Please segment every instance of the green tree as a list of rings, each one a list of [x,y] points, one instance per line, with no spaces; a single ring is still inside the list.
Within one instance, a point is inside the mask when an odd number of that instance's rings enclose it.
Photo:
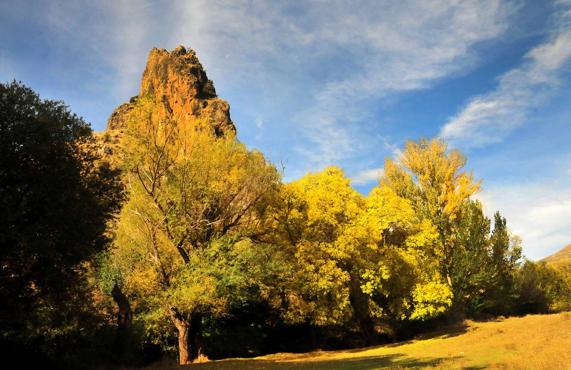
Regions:
[[[497,211],[494,216],[494,227],[490,239],[491,248],[490,253],[492,268],[493,273],[490,278],[492,286],[488,295],[489,302],[488,309],[491,313],[498,314],[506,314],[511,312],[513,303],[516,297],[515,285],[515,275],[522,256],[521,242],[519,238],[511,236],[507,226],[507,220]]]
[[[487,295],[493,282],[494,270],[491,259],[490,236],[490,221],[483,213],[480,201],[466,200],[463,205],[455,227],[455,240],[457,244],[457,249],[453,256],[451,275],[455,285],[455,294],[454,299],[456,308],[460,313],[464,312],[473,315],[483,310],[488,302]]]
[[[517,291],[516,312],[520,314],[535,313],[546,313],[550,311],[565,310],[571,308],[571,287],[562,273],[544,262],[535,262],[526,260],[518,271],[515,277],[515,282]]]
[[[0,222],[3,226],[0,235],[0,299],[2,303],[0,310],[0,329],[3,339],[27,342],[39,339],[48,345],[80,327],[80,319],[89,312],[85,274],[86,268],[98,253],[106,248],[109,241],[105,232],[107,223],[118,207],[122,192],[117,175],[99,157],[89,124],[69,111],[62,101],[41,100],[34,91],[17,82],[0,85]]]
[[[256,284],[257,261],[265,258],[270,251],[263,243],[257,241],[263,233],[263,220],[269,199],[279,184],[279,174],[259,152],[250,152],[233,137],[217,137],[211,128],[205,124],[188,125],[173,121],[153,108],[156,102],[142,98],[131,114],[123,147],[125,154],[125,174],[130,198],[120,214],[116,245],[111,259],[121,273],[125,292],[133,297],[150,330],[163,335],[171,331],[164,321],[170,321],[178,333],[179,362],[183,364],[203,360],[202,324],[205,317],[213,318],[225,314],[234,302],[246,299],[247,295],[261,285]]]

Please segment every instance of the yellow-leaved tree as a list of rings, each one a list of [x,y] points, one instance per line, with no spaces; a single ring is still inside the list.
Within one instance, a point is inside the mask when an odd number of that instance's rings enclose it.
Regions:
[[[452,303],[452,294],[450,289],[445,283],[439,270],[438,260],[442,252],[438,245],[438,232],[430,221],[419,216],[415,211],[410,201],[397,195],[393,190],[383,185],[379,185],[372,190],[367,198],[367,205],[360,232],[367,240],[367,258],[363,263],[364,269],[361,274],[363,291],[370,297],[370,310],[374,316],[386,318],[394,325],[403,320],[422,320],[435,317],[446,311]]]
[[[480,182],[474,180],[473,175],[463,170],[467,160],[458,150],[447,150],[447,145],[444,141],[437,139],[428,140],[423,139],[418,142],[411,141],[407,142],[405,149],[396,161],[387,158],[385,163],[384,174],[381,180],[381,185],[390,188],[398,195],[409,200],[417,213],[422,217],[431,221],[437,229],[439,240],[441,270],[446,279],[449,286],[454,287],[451,273],[454,253],[456,246],[453,230],[455,222],[460,214],[464,203],[480,189]]]
[[[366,340],[374,340],[376,323],[392,325],[403,319],[423,319],[433,317],[445,311],[451,304],[451,291],[443,282],[433,253],[439,253],[436,230],[430,222],[417,216],[409,200],[400,197],[388,187],[376,187],[366,199],[350,186],[350,181],[338,167],[329,167],[319,173],[310,174],[285,186],[282,192],[282,203],[276,225],[282,238],[281,243],[290,246],[294,269],[288,295],[286,318],[290,321],[309,320],[312,324],[325,325],[353,324]]]
[[[144,320],[147,329],[160,333],[168,332],[173,325],[178,334],[179,363],[183,364],[202,360],[204,356],[202,340],[202,322],[205,317],[214,318],[224,314],[233,300],[243,299],[256,283],[256,265],[263,245],[255,241],[257,235],[261,233],[262,220],[268,201],[280,183],[280,177],[275,168],[266,161],[261,153],[249,151],[232,136],[220,137],[206,124],[173,121],[156,109],[157,103],[147,98],[141,98],[131,113],[123,146],[125,157],[125,177],[129,198],[119,217],[116,242],[110,259],[122,276],[123,289],[134,301],[135,310]]]

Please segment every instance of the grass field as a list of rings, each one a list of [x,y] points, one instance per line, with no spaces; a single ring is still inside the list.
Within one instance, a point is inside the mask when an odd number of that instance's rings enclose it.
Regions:
[[[250,359],[230,359],[180,367],[193,370],[235,369],[240,370],[251,369],[255,370],[268,369],[322,370],[329,369],[401,369],[418,368],[441,369],[534,369],[557,370],[571,369],[571,312],[548,315],[531,315],[520,318],[512,318],[487,322],[468,322],[406,342],[351,350],[329,351],[320,351],[302,354],[276,354]],[[175,369],[179,366],[162,363],[146,369]]]

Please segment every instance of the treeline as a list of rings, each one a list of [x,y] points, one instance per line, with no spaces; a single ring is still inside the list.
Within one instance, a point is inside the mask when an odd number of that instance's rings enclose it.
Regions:
[[[120,171],[111,168],[98,150],[88,125],[67,110],[62,103],[40,100],[33,91],[17,83],[0,86],[0,208],[2,225],[1,298],[6,303],[0,310],[1,340],[21,351],[33,351],[61,366],[86,366],[87,359],[134,364],[168,353],[176,354],[181,364],[229,356],[250,356],[270,352],[358,346],[409,337],[417,332],[462,319],[545,312],[570,308],[571,286],[564,275],[547,265],[524,260],[519,239],[510,233],[505,218],[496,212],[493,221],[485,216],[480,202],[474,198],[481,186],[465,168],[465,157],[439,140],[409,141],[398,158],[386,160],[382,178],[366,197],[354,190],[340,168],[330,167],[284,185],[278,170],[257,151],[250,151],[232,135],[218,136],[207,124],[187,125],[174,121],[147,98],[140,98],[131,112],[120,145]]]

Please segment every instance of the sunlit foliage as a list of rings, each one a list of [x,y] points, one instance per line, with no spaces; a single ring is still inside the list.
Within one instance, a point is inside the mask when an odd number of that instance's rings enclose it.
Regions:
[[[449,285],[454,286],[451,274],[454,251],[459,247],[454,242],[452,235],[455,221],[458,219],[463,203],[478,191],[480,187],[480,182],[474,180],[471,173],[467,173],[464,169],[466,158],[457,150],[448,151],[446,143],[438,139],[430,140],[423,139],[418,142],[408,141],[405,148],[396,162],[390,159],[386,160],[382,183],[394,190],[397,194],[410,200],[418,214],[430,220],[437,228],[443,255],[442,262],[442,271],[446,277]]]
[[[201,328],[203,316],[222,316],[233,302],[243,299],[256,285],[253,264],[259,253],[255,239],[258,233],[262,233],[261,224],[268,197],[275,191],[280,177],[275,168],[267,163],[261,153],[249,151],[232,137],[216,137],[207,125],[176,123],[153,108],[156,102],[141,98],[131,115],[124,143],[126,183],[130,198],[121,212],[113,261],[119,268],[125,290],[134,297],[150,331],[165,331],[164,321],[169,320],[178,329],[180,362],[185,363],[202,357]]]
[[[103,158],[87,124],[67,110],[61,102],[41,101],[33,91],[15,83],[0,86],[0,196],[0,215],[5,228],[1,235],[0,297],[4,300],[0,320],[3,341],[27,346],[42,343],[40,350],[51,355],[60,349],[79,348],[80,344],[60,344],[58,340],[70,340],[73,332],[82,340],[112,327],[108,323],[117,322],[118,334],[131,330],[132,319],[142,341],[160,346],[163,351],[177,350],[180,364],[206,360],[204,341],[234,330],[224,324],[233,320],[259,334],[266,330],[309,330],[312,348],[333,338],[338,344],[373,343],[384,337],[407,337],[432,324],[462,318],[571,309],[571,282],[568,274],[542,263],[522,262],[521,240],[510,232],[507,221],[499,212],[490,220],[476,198],[481,183],[465,170],[466,159],[439,139],[409,142],[397,158],[387,159],[382,179],[366,196],[356,191],[340,167],[329,167],[284,185],[278,171],[259,151],[249,150],[230,132],[225,135],[200,118],[173,120],[166,105],[145,96],[133,100],[123,128],[115,133],[112,163],[120,165],[122,177]],[[116,321],[110,315],[111,295],[119,307]],[[118,347],[129,336],[117,335],[113,347]],[[275,349],[258,344],[257,353]]]
[[[417,217],[409,201],[396,195],[392,190],[386,187],[376,187],[369,196],[363,197],[350,186],[350,181],[339,168],[330,167],[319,173],[308,174],[299,180],[286,185],[283,192],[284,204],[279,224],[284,239],[292,247],[297,290],[290,291],[289,308],[285,313],[286,318],[293,320],[308,319],[317,325],[356,323],[364,336],[371,336],[375,325],[403,319],[426,319],[445,312],[451,303],[451,292],[440,276],[437,264],[431,262],[434,253],[438,253],[437,232],[430,222]]]

